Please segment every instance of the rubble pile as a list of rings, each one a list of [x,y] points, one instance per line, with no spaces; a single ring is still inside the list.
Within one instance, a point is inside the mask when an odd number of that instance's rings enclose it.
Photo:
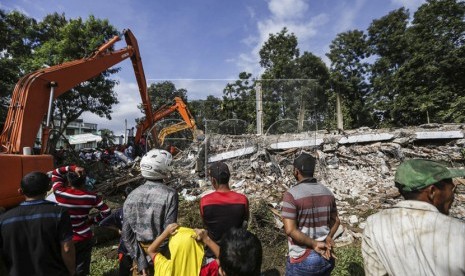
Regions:
[[[423,158],[446,161],[450,167],[463,167],[465,162],[464,157],[463,125],[443,125],[431,124],[413,128],[403,129],[373,130],[366,128],[343,132],[332,133],[326,130],[313,132],[272,136],[260,136],[250,135],[244,136],[208,135],[207,155],[209,162],[222,160],[229,165],[231,173],[230,185],[233,190],[246,194],[251,202],[264,200],[274,215],[276,228],[281,229],[282,223],[279,216],[282,196],[285,191],[295,183],[292,160],[303,151],[313,154],[318,160],[316,178],[322,183],[331,189],[335,196],[342,225],[337,234],[336,244],[342,246],[360,238],[368,216],[382,209],[391,207],[402,199],[394,185],[395,170],[402,160],[413,158]],[[198,172],[199,161],[201,166],[206,162],[199,156],[206,153],[201,150],[203,142],[197,142],[175,155],[174,163],[173,179],[170,184],[177,189],[184,200],[196,200],[205,192],[212,189],[207,177]],[[459,184],[456,200],[451,211],[451,215],[460,219],[465,220],[465,187]],[[112,187],[120,187],[138,179],[132,166],[131,177]]]
[[[231,174],[230,186],[233,190],[246,194],[250,201],[265,200],[276,217],[276,228],[282,228],[279,216],[280,204],[283,193],[294,184],[292,160],[303,151],[314,154],[318,159],[316,178],[332,190],[335,195],[342,226],[340,230],[341,236],[335,241],[340,245],[350,243],[361,236],[367,217],[381,209],[389,208],[402,199],[394,185],[395,170],[402,160],[413,158],[425,158],[445,161],[452,167],[462,167],[465,162],[463,152],[464,139],[434,139],[423,141],[415,138],[420,128],[389,131],[392,137],[385,141],[377,141],[351,144],[347,143],[343,144],[336,142],[342,138],[360,134],[380,133],[380,130],[360,129],[341,134],[321,133],[292,134],[276,137],[210,135],[208,153],[209,159],[220,153],[250,147],[256,148],[254,153],[223,160],[230,166]],[[198,177],[193,169],[199,146],[194,143],[190,148],[176,156],[175,169],[178,186],[183,196],[189,200],[197,199],[201,194],[211,188],[206,179]],[[298,141],[303,135],[305,139],[322,138],[323,144],[317,147],[311,147],[280,149],[271,149],[269,145],[277,141]],[[465,220],[465,190],[461,184],[450,215]],[[461,126],[428,126],[423,126],[422,130],[429,130],[434,127],[436,131],[447,131],[461,129]]]

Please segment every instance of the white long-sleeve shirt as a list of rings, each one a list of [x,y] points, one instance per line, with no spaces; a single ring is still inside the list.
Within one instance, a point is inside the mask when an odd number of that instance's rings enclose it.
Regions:
[[[465,223],[457,219],[441,214],[436,207],[426,202],[411,200],[407,200],[398,203],[393,208],[381,211],[368,218],[362,241],[362,252],[366,275],[417,275],[465,275]]]

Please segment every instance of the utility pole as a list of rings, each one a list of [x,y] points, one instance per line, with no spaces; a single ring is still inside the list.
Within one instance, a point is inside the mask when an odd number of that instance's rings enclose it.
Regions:
[[[256,119],[257,131],[257,135],[262,135],[263,133],[263,122],[262,118],[263,114],[262,99],[262,90],[261,83],[262,82],[258,81],[256,83]]]
[[[343,118],[342,114],[341,105],[340,97],[339,93],[336,93],[336,98],[337,116],[337,128],[338,130],[342,130],[344,129],[343,124]]]
[[[125,143],[123,144],[127,144],[127,130],[128,132],[127,125],[127,119],[125,119],[125,130],[124,131],[125,135],[124,133],[125,139],[124,138]]]

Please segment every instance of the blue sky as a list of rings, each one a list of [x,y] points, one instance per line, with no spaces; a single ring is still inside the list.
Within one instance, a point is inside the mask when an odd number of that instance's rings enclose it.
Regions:
[[[148,84],[162,80],[172,80],[178,88],[188,89],[188,99],[204,99],[209,95],[221,96],[225,84],[236,78],[240,72],[247,71],[258,77],[260,72],[258,52],[271,33],[278,33],[284,26],[297,35],[301,52],[308,51],[320,57],[327,63],[326,53],[332,40],[341,32],[354,29],[365,30],[373,20],[381,17],[393,10],[403,6],[413,12],[426,0],[228,0],[186,0],[182,1],[170,0],[114,0],[110,1],[62,0],[1,0],[0,8],[7,11],[18,10],[40,21],[46,14],[55,12],[64,13],[67,18],[88,18],[90,14],[98,18],[105,18],[120,31],[129,28],[137,38]],[[114,107],[113,120],[109,121],[90,114],[83,116],[86,121],[98,123],[100,128],[110,128],[117,134],[124,133],[124,121],[127,120],[129,127],[134,124],[134,119],[142,116],[136,105],[141,102],[130,61],[126,60],[116,66],[122,67],[121,72],[113,76],[121,82],[116,88],[120,104]],[[126,47],[124,41],[116,43],[116,48]]]

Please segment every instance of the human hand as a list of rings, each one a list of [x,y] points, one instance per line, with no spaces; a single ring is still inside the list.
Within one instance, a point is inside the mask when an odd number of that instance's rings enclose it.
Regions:
[[[205,238],[206,240],[208,237],[208,231],[204,229],[194,229],[194,230],[196,234],[191,237],[195,238],[198,242],[199,241],[205,242]]]
[[[85,174],[85,169],[81,167],[76,167],[74,171],[77,175],[78,173],[78,176],[81,176]]]
[[[326,242],[319,241],[315,241],[313,245],[313,250],[319,254],[324,258],[328,260],[330,260],[329,259],[331,255],[330,250],[331,250],[330,247],[327,246]]]
[[[335,244],[333,239],[331,238],[333,237],[328,236],[325,240],[327,247],[329,247],[331,250],[332,248]]]
[[[165,237],[167,237],[171,235],[175,235],[177,232],[177,228],[180,226],[176,223],[172,223],[168,225],[165,229],[163,233]]]

